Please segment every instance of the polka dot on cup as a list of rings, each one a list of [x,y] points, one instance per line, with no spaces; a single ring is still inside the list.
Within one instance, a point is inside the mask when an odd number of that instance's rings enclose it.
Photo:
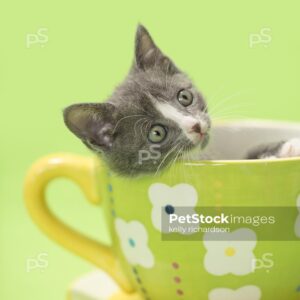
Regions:
[[[177,289],[178,286],[179,285],[181,284],[182,280],[180,276],[174,274],[175,276],[173,277],[173,281],[177,286],[175,289],[176,289],[176,295],[180,297],[184,295],[184,291],[181,289]],[[173,269],[177,271],[180,267],[179,263],[175,262],[174,261],[171,265]]]
[[[128,241],[129,245],[133,248],[137,245],[136,244],[135,240],[134,240],[131,238],[129,238]]]
[[[174,269],[179,269],[179,264],[175,262],[174,263],[173,261],[172,266]]]
[[[175,283],[181,283],[181,278],[177,276],[175,276],[174,279]]]
[[[141,278],[139,277],[136,278],[136,279],[139,284],[142,284]]]
[[[175,210],[175,208],[171,205],[166,205],[165,208],[165,212],[170,215],[170,214],[174,214]]]
[[[143,283],[138,271],[135,267],[132,267],[132,270],[134,274],[136,280],[139,285],[141,291],[144,295],[144,298],[143,299],[147,300],[151,300],[151,299],[148,294],[147,290],[143,285]]]
[[[112,192],[113,188],[111,184],[108,184],[108,191],[111,192]]]

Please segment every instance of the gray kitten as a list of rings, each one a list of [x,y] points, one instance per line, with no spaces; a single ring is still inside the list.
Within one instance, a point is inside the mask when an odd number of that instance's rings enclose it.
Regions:
[[[135,59],[133,65],[124,81],[117,87],[110,98],[104,103],[85,103],[71,105],[64,110],[64,119],[67,126],[74,134],[82,140],[85,145],[100,155],[114,172],[127,176],[134,176],[147,173],[154,173],[170,164],[185,153],[196,147],[204,147],[208,141],[208,133],[211,126],[211,122],[207,112],[207,106],[202,96],[192,82],[156,45],[146,29],[140,25],[137,29],[135,43]]]
[[[203,148],[207,145],[209,138],[209,131],[211,124],[206,104],[203,97],[186,74],[181,71],[155,44],[147,30],[141,24],[137,29],[135,43],[135,60],[126,78],[115,90],[109,99],[104,103],[84,103],[71,105],[64,110],[64,120],[67,127],[88,147],[101,156],[106,162],[111,170],[121,175],[128,176],[136,176],[142,174],[155,173],[174,162],[184,154],[194,149]],[[248,159],[259,158],[283,157],[300,155],[300,140],[295,142],[283,142],[272,145],[263,146],[250,152]]]

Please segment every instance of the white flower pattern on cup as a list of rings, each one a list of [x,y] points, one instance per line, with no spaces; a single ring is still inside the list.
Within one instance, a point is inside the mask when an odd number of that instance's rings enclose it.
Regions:
[[[234,290],[226,288],[217,288],[213,290],[209,293],[208,298],[210,300],[260,300],[261,298],[261,291],[259,287],[253,285],[249,285],[240,288],[236,290]]]
[[[295,225],[295,233],[298,238],[300,238],[300,195],[298,195],[297,200],[297,208],[299,212],[299,213],[296,220]]]
[[[154,257],[151,251],[148,246],[148,234],[143,224],[135,220],[127,222],[120,218],[115,219],[115,226],[123,253],[128,262],[133,265],[139,265],[146,268],[152,268],[154,265]]]
[[[176,185],[172,187],[162,183],[153,183],[149,188],[148,193],[150,201],[153,206],[151,216],[153,225],[156,229],[165,233],[169,233],[169,230],[167,226],[162,226],[162,219],[165,217],[169,217],[170,214],[176,213],[176,208],[183,208],[176,214],[180,215],[180,211],[190,215],[195,213],[194,209],[197,202],[198,197],[197,192],[193,186],[188,184],[182,183]],[[192,226],[186,222],[181,224],[174,222],[173,224],[174,226],[179,225],[183,228],[187,229]],[[189,234],[193,233],[186,230],[185,232],[179,232],[185,234]],[[166,214],[163,217],[162,214]]]
[[[203,242],[207,252],[204,259],[204,265],[206,270],[213,275],[219,276],[227,274],[244,275],[251,273],[253,270],[253,262],[256,260],[253,251],[256,245],[256,233],[252,230],[246,228],[242,228],[229,233],[207,233],[204,235]]]

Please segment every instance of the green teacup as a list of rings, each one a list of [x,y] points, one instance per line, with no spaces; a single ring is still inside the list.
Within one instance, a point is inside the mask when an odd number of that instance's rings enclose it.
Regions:
[[[300,299],[300,219],[297,207],[297,200],[300,193],[300,158],[273,160],[234,160],[244,155],[246,149],[260,143],[300,136],[300,125],[254,121],[250,122],[228,122],[215,127],[211,145],[207,150],[228,160],[204,161],[200,160],[178,163],[158,176],[149,176],[133,179],[124,179],[111,174],[94,158],[84,158],[68,154],[58,154],[41,159],[31,169],[26,179],[25,194],[28,209],[32,217],[47,234],[61,244],[94,263],[112,276],[124,290],[123,298],[134,299],[171,300],[177,299],[198,300],[293,300]],[[253,228],[244,224],[228,233],[222,241],[209,240],[206,233],[200,234],[200,240],[196,241],[185,239],[181,233],[168,233],[162,230],[162,218],[171,215],[179,207],[186,207],[191,213],[202,207],[214,207],[221,211],[227,207],[290,207],[291,213],[286,225],[287,235],[293,237],[288,241],[276,241],[275,234],[273,241],[260,240],[259,235]],[[44,190],[50,180],[60,176],[68,177],[79,184],[91,202],[98,203],[101,198],[112,239],[111,247],[104,246],[83,236],[67,227],[51,214],[45,203]],[[242,233],[244,240],[237,239]]]

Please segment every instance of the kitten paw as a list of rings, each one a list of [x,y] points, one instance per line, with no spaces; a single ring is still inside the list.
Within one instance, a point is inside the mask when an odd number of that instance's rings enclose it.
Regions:
[[[296,138],[294,138],[284,143],[279,151],[278,156],[279,158],[283,158],[294,157],[300,156],[300,139]]]

